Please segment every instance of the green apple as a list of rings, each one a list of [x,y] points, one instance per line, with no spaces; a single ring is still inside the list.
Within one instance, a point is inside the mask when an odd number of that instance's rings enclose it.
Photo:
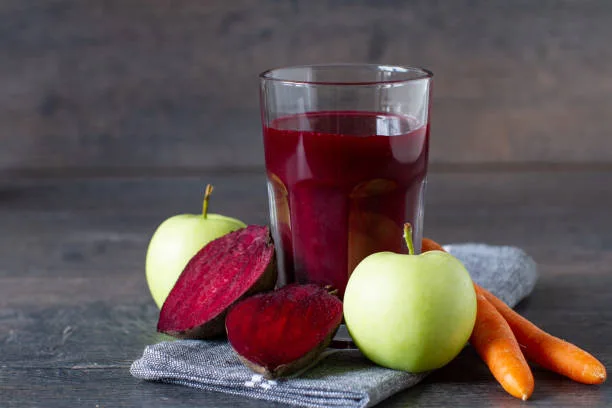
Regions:
[[[146,258],[146,277],[150,292],[157,306],[161,308],[164,302],[189,260],[202,248],[211,241],[233,231],[246,227],[242,221],[232,218],[216,214],[208,214],[208,203],[213,186],[208,185],[204,197],[202,214],[182,214],[171,217],[162,222],[153,235],[148,247]]]
[[[384,367],[412,372],[423,372],[442,367],[453,359],[466,344],[472,332],[476,317],[476,295],[472,280],[462,263],[450,254],[440,251],[430,251],[420,255],[414,255],[411,226],[407,223],[404,231],[409,250],[409,255],[386,252],[378,252],[367,257],[358,264],[349,279],[344,296],[344,315],[347,328],[357,346],[368,359]]]

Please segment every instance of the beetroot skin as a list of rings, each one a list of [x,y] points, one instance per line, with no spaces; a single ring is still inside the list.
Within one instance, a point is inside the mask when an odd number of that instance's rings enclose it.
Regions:
[[[310,284],[291,284],[272,292],[256,295],[240,302],[231,308],[226,318],[226,328],[229,342],[242,362],[254,371],[269,379],[289,375],[311,364],[329,344],[342,320],[342,302],[320,285]]]
[[[274,247],[268,227],[260,226],[248,226],[212,241],[202,248],[188,263],[167,298],[161,310],[157,327],[158,331],[180,338],[201,339],[217,337],[225,333],[225,318],[228,308],[240,299],[259,292],[272,290],[276,282],[277,273]]]

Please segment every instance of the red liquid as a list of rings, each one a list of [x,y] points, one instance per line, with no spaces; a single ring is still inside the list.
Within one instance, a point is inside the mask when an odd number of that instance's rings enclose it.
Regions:
[[[412,222],[420,235],[421,218],[418,213],[426,178],[429,127],[409,117],[367,112],[317,112],[280,118],[264,129],[264,141],[273,230],[276,242],[280,273],[279,284],[294,282],[311,282],[327,284],[339,289],[342,297],[349,276],[355,266],[366,256],[379,251],[406,252],[402,234],[404,222]],[[420,236],[415,236],[415,243],[420,244]]]

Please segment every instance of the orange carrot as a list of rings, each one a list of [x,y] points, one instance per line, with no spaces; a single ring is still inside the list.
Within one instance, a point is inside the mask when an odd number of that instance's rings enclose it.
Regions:
[[[532,373],[508,324],[491,303],[481,294],[477,293],[477,313],[476,322],[469,342],[487,365],[493,375],[505,390],[514,397],[526,400],[532,395],[534,387],[534,381]]]
[[[520,315],[491,293],[478,285],[474,284],[477,293],[482,295],[498,310],[509,325],[517,339],[525,356],[530,360],[535,362],[541,366],[565,376],[575,381],[587,384],[599,384],[604,382],[607,377],[605,366],[591,354],[570,343],[549,334],[538,327]],[[422,245],[422,252],[433,250],[444,250],[441,246],[431,239],[423,238]]]
[[[493,375],[503,388],[511,395],[526,401],[532,394],[534,389],[534,379],[528,364],[510,327],[499,312],[478,290],[478,286],[474,284],[477,291],[477,313],[475,325],[470,338],[470,343],[487,365]],[[440,245],[431,239],[423,238],[422,243],[422,252],[434,250],[445,251]]]
[[[607,374],[604,365],[589,353],[570,343],[547,333],[514,311],[502,301],[484,288],[477,288],[477,292],[483,295],[501,314],[508,323],[522,348],[524,355],[530,360],[545,368],[558,373],[578,382],[588,384],[600,384],[606,380]]]
[[[432,250],[436,250],[445,251],[443,247],[436,242],[428,238],[422,238],[421,251],[422,252],[427,252]]]

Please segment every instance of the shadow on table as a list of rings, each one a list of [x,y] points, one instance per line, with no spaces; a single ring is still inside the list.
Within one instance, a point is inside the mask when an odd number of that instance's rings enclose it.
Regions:
[[[0,202],[8,202],[13,201],[22,197],[23,196],[23,192],[21,189],[13,187],[5,186],[0,185]]]

